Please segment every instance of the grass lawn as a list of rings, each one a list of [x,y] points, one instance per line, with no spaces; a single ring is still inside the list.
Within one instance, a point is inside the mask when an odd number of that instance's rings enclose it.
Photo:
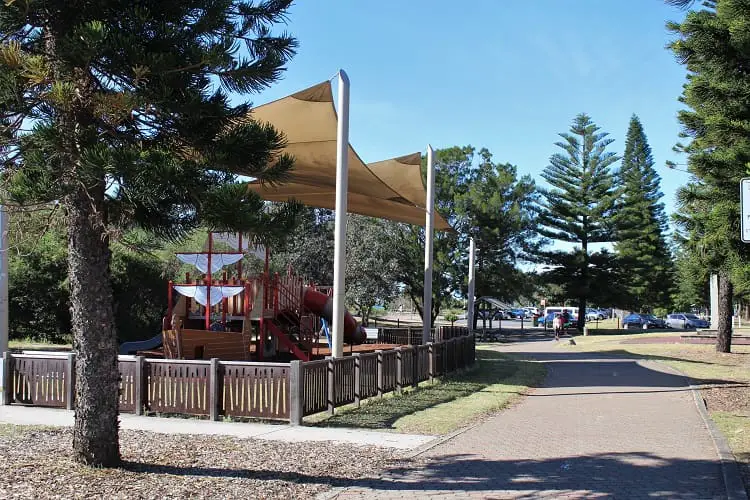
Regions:
[[[352,406],[340,408],[334,416],[318,415],[311,420],[318,425],[383,429],[390,429],[397,432],[434,435],[442,435],[475,422],[483,416],[503,408],[519,399],[526,390],[542,381],[546,371],[542,364],[530,361],[495,351],[487,347],[477,347],[477,366],[469,371],[443,378],[439,383],[432,385],[428,383],[422,384],[418,390],[409,390],[400,395],[394,395],[380,399],[372,399],[358,409]]]
[[[58,343],[60,344],[35,341],[30,339],[19,339],[17,340],[9,340],[9,348],[16,350],[68,350],[72,347],[70,343]]]
[[[732,354],[717,353],[713,344],[623,344],[623,340],[638,338],[680,336],[680,333],[661,333],[625,335],[613,337],[608,335],[580,337],[575,338],[576,346],[564,346],[573,350],[591,352],[604,352],[634,356],[664,362],[678,369],[692,379],[694,383],[700,387],[710,415],[726,437],[736,457],[741,464],[746,486],[750,491],[750,345],[732,345]]]

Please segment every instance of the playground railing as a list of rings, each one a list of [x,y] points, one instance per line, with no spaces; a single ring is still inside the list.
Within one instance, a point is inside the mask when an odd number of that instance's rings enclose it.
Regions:
[[[472,365],[475,359],[475,340],[473,335],[461,335],[440,342],[410,346],[364,354],[356,353],[348,357],[307,362],[268,363],[210,360],[151,359],[140,356],[118,356],[120,412],[195,415],[217,420],[223,417],[244,417],[288,421],[293,424],[301,424],[304,416],[326,411],[332,414],[336,407],[351,404],[359,406],[363,400],[416,386],[420,383]],[[76,354],[13,354],[7,351],[3,356],[3,403],[74,409]]]
[[[366,354],[355,353],[349,357],[328,359],[309,362],[292,361],[291,365],[292,379],[292,412],[290,420],[292,424],[301,424],[303,417],[324,411],[334,414],[336,407],[351,404],[358,407],[364,399],[380,397],[389,392],[401,392],[407,387],[416,387],[420,382],[431,381],[438,377],[473,365],[475,358],[475,336],[467,334],[436,343],[378,351]]]
[[[377,343],[386,344],[411,345],[423,345],[423,332],[421,327],[388,328],[386,327],[379,330]],[[430,342],[434,343],[444,341],[455,337],[468,335],[469,331],[467,327],[452,326],[444,325],[430,329]]]

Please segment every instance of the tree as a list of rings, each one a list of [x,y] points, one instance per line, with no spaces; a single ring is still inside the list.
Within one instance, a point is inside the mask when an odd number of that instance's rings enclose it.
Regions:
[[[552,189],[540,189],[543,199],[538,208],[538,230],[541,235],[552,240],[580,245],[572,250],[538,250],[537,255],[539,260],[553,269],[547,275],[556,282],[564,286],[568,294],[578,299],[578,328],[583,329],[586,312],[586,304],[591,295],[591,287],[595,277],[600,283],[603,278],[601,270],[611,266],[600,265],[592,269],[593,260],[589,252],[590,243],[611,242],[614,238],[616,200],[619,195],[610,166],[619,159],[614,153],[605,151],[612,140],[602,133],[587,114],[580,114],[574,119],[569,133],[561,133],[562,141],[555,144],[565,152],[553,154],[542,176],[550,185]],[[596,260],[609,260],[606,255],[599,255]]]
[[[272,251],[272,268],[278,272],[286,271],[287,267],[291,266],[295,272],[305,277],[313,283],[321,285],[331,285],[333,281],[334,229],[334,214],[332,210],[311,208],[307,207],[302,212],[299,218],[299,224],[291,233],[283,246]]]
[[[387,221],[349,213],[347,220],[346,261],[345,279],[347,304],[356,308],[364,326],[368,325],[370,310],[376,304],[390,302],[397,290],[397,247],[394,241],[395,224]],[[334,212],[324,209],[305,208],[300,224],[292,233],[283,247],[272,254],[272,267],[278,271],[286,270],[289,265],[297,273],[317,284],[328,285],[333,284],[334,228]]]
[[[619,172],[623,194],[619,211],[620,232],[615,248],[624,272],[625,281],[628,294],[627,307],[634,310],[651,309],[655,307],[665,307],[669,304],[672,278],[672,259],[664,234],[667,229],[667,219],[661,202],[660,179],[654,168],[651,150],[641,123],[637,116],[633,115],[629,125],[621,168]]]
[[[466,270],[461,268],[464,261],[465,249],[460,247],[457,233],[449,232],[436,232],[434,236],[432,286],[432,310],[429,317],[430,325],[433,325],[445,302],[449,297],[460,290],[460,278],[466,275]],[[463,179],[471,167],[475,148],[469,146],[435,150],[434,155],[436,208],[450,223],[455,212],[456,197],[465,192],[467,184]],[[424,284],[424,259],[425,237],[424,227],[401,224],[397,226],[396,240],[398,247],[398,280],[404,284],[404,291],[411,300],[420,316],[426,321],[426,314],[423,308]],[[426,158],[423,157],[423,178],[426,179]]]
[[[529,176],[518,178],[516,166],[505,163],[495,163],[490,152],[484,148],[477,151],[471,146],[442,149],[435,152],[436,198],[438,210],[452,225],[456,232],[435,233],[433,272],[433,308],[430,320],[432,325],[449,297],[467,294],[468,257],[469,237],[476,238],[476,296],[489,295],[508,301],[514,300],[527,291],[522,274],[516,267],[536,244],[535,224],[532,209],[535,199],[535,184]],[[416,226],[402,226],[399,239],[399,277],[420,314],[426,318],[423,308],[424,229]]]
[[[346,297],[348,301],[356,307],[364,326],[368,326],[370,313],[373,306],[388,303],[397,294],[397,247],[394,243],[393,223],[380,219],[375,219],[359,215],[350,215],[347,222]]]
[[[686,65],[688,75],[680,101],[689,108],[679,112],[678,118],[683,127],[681,138],[687,140],[686,144],[678,143],[675,149],[687,154],[689,171],[694,175],[694,181],[678,191],[679,212],[675,220],[686,234],[687,248],[719,277],[719,299],[717,351],[730,352],[732,303],[730,279],[733,271],[748,261],[748,251],[740,239],[739,180],[748,174],[750,162],[750,103],[746,97],[750,92],[750,47],[747,29],[739,28],[750,24],[750,11],[746,0],[705,1],[701,10],[688,12],[682,23],[669,23],[668,28],[678,37],[669,46],[680,62]]]
[[[5,202],[24,204],[59,200],[67,220],[67,253],[74,349],[77,353],[73,452],[75,460],[98,467],[119,464],[117,348],[114,318],[110,243],[129,228],[138,227],[160,237],[175,238],[202,224],[213,229],[251,231],[259,235],[273,234],[294,209],[266,212],[264,201],[249,193],[237,174],[272,182],[284,179],[292,164],[292,157],[278,154],[285,143],[281,133],[249,118],[250,103],[232,105],[227,92],[250,93],[276,82],[297,44],[288,34],[272,34],[273,25],[284,20],[291,0],[274,0],[256,4],[242,0],[203,0],[148,2],[94,1],[85,2],[52,0],[44,2],[4,2],[0,9],[0,163],[6,191]]]

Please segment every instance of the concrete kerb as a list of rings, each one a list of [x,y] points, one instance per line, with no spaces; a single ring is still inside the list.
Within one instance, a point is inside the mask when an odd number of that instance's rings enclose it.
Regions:
[[[708,413],[705,403],[700,393],[700,389],[693,384],[689,376],[677,369],[664,363],[641,358],[641,363],[657,363],[675,374],[684,378],[692,393],[695,405],[708,432],[711,437],[720,460],[722,473],[726,492],[728,500],[748,500],[748,496],[742,478],[738,465],[725,437],[718,429]]]

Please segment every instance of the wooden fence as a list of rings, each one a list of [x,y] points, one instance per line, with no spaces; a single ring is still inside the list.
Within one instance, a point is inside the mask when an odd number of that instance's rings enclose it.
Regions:
[[[475,358],[474,335],[461,335],[440,342],[311,362],[261,363],[212,360],[175,360],[149,359],[139,356],[119,356],[118,366],[120,374],[119,410],[140,415],[147,412],[184,414],[206,416],[216,421],[223,416],[283,420],[300,425],[304,416],[324,411],[333,412],[335,407],[350,404],[359,405],[362,400],[405,388],[472,365]],[[75,396],[75,354],[13,354],[5,352],[2,359],[5,384],[4,403],[73,409]]]
[[[422,338],[423,332],[421,327],[389,328],[379,328],[377,343],[405,345],[423,345],[423,340]],[[439,326],[430,329],[430,342],[435,343],[442,342],[457,337],[469,335],[468,327],[450,326]]]

